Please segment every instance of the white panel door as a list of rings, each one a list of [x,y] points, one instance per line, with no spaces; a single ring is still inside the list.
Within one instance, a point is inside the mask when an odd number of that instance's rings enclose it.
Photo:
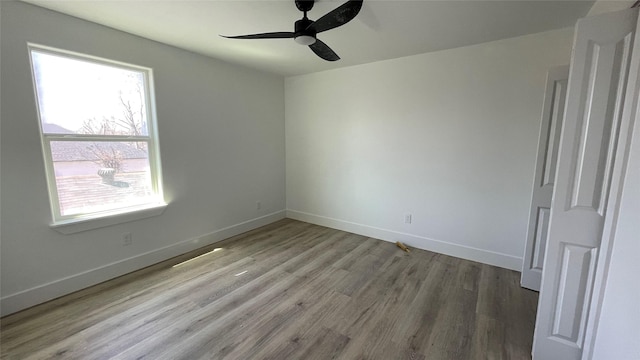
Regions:
[[[564,113],[566,94],[569,72],[569,65],[550,69],[547,75],[546,88],[544,96],[542,118],[538,146],[534,185],[532,197],[521,280],[522,286],[536,291],[540,290],[543,262],[547,240],[551,204],[553,192],[562,120]]]
[[[580,20],[576,27],[564,120],[561,137],[555,186],[551,209],[548,241],[543,267],[543,273],[534,340],[533,357],[540,360],[565,360],[580,359],[584,345],[586,325],[599,249],[601,245],[611,178],[625,92],[638,13],[636,9],[596,16]]]

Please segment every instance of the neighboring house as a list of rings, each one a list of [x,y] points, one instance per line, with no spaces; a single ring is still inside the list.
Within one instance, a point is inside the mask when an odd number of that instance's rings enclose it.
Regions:
[[[51,141],[51,155],[53,159],[60,209],[63,214],[70,214],[103,207],[109,204],[146,195],[150,192],[148,174],[144,169],[148,166],[147,153],[144,149],[137,148],[134,143],[88,141]],[[119,169],[115,176],[106,181],[98,174],[99,170],[106,167],[101,160],[100,156],[108,156],[114,153],[121,159]],[[66,134],[73,134],[74,132],[58,125],[45,123],[42,128],[45,133]]]
[[[88,142],[84,143],[75,141],[56,141],[51,143],[51,153],[55,167],[55,171],[56,177],[65,176],[73,176],[90,174],[95,175],[99,169],[105,167],[101,163],[99,154],[117,154],[122,157],[122,164],[119,170],[124,173],[136,172],[143,171],[147,164],[147,152],[143,149],[136,148],[135,144],[94,142]],[[43,129],[44,133],[70,134],[75,132],[54,124],[44,124]]]

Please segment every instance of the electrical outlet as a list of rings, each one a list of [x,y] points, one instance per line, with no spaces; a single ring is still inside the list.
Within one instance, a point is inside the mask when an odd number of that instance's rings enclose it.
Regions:
[[[129,232],[122,234],[122,242],[123,246],[128,246],[132,244],[132,234]]]
[[[260,201],[257,201],[256,204],[256,210],[261,210],[262,206]]]
[[[404,223],[407,224],[411,224],[412,222],[412,214],[408,213],[407,212],[404,216]]]

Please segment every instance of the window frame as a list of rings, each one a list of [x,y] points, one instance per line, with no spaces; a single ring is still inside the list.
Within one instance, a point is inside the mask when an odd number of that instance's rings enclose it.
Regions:
[[[153,69],[141,66],[37,44],[28,43],[28,50],[40,138],[42,148],[49,199],[52,218],[51,227],[65,234],[73,233],[159,215],[163,212],[167,205],[164,198],[161,163],[160,156],[153,75]],[[143,81],[143,97],[145,105],[147,135],[108,135],[86,134],[65,134],[45,133],[43,127],[35,68],[33,58],[33,52],[40,53],[141,73]],[[152,195],[150,201],[135,205],[118,207],[114,209],[67,215],[61,215],[60,204],[51,145],[53,141],[104,142],[142,142],[147,144],[149,167]]]

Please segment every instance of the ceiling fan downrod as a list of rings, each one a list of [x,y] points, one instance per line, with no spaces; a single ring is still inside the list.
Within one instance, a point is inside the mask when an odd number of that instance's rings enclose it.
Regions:
[[[314,4],[314,0],[295,0],[295,4],[298,9],[303,12],[303,18],[295,22],[294,29],[294,41],[299,44],[307,46],[312,44],[316,42],[316,32],[309,28],[313,21],[309,20],[307,16],[307,12],[313,8]]]

